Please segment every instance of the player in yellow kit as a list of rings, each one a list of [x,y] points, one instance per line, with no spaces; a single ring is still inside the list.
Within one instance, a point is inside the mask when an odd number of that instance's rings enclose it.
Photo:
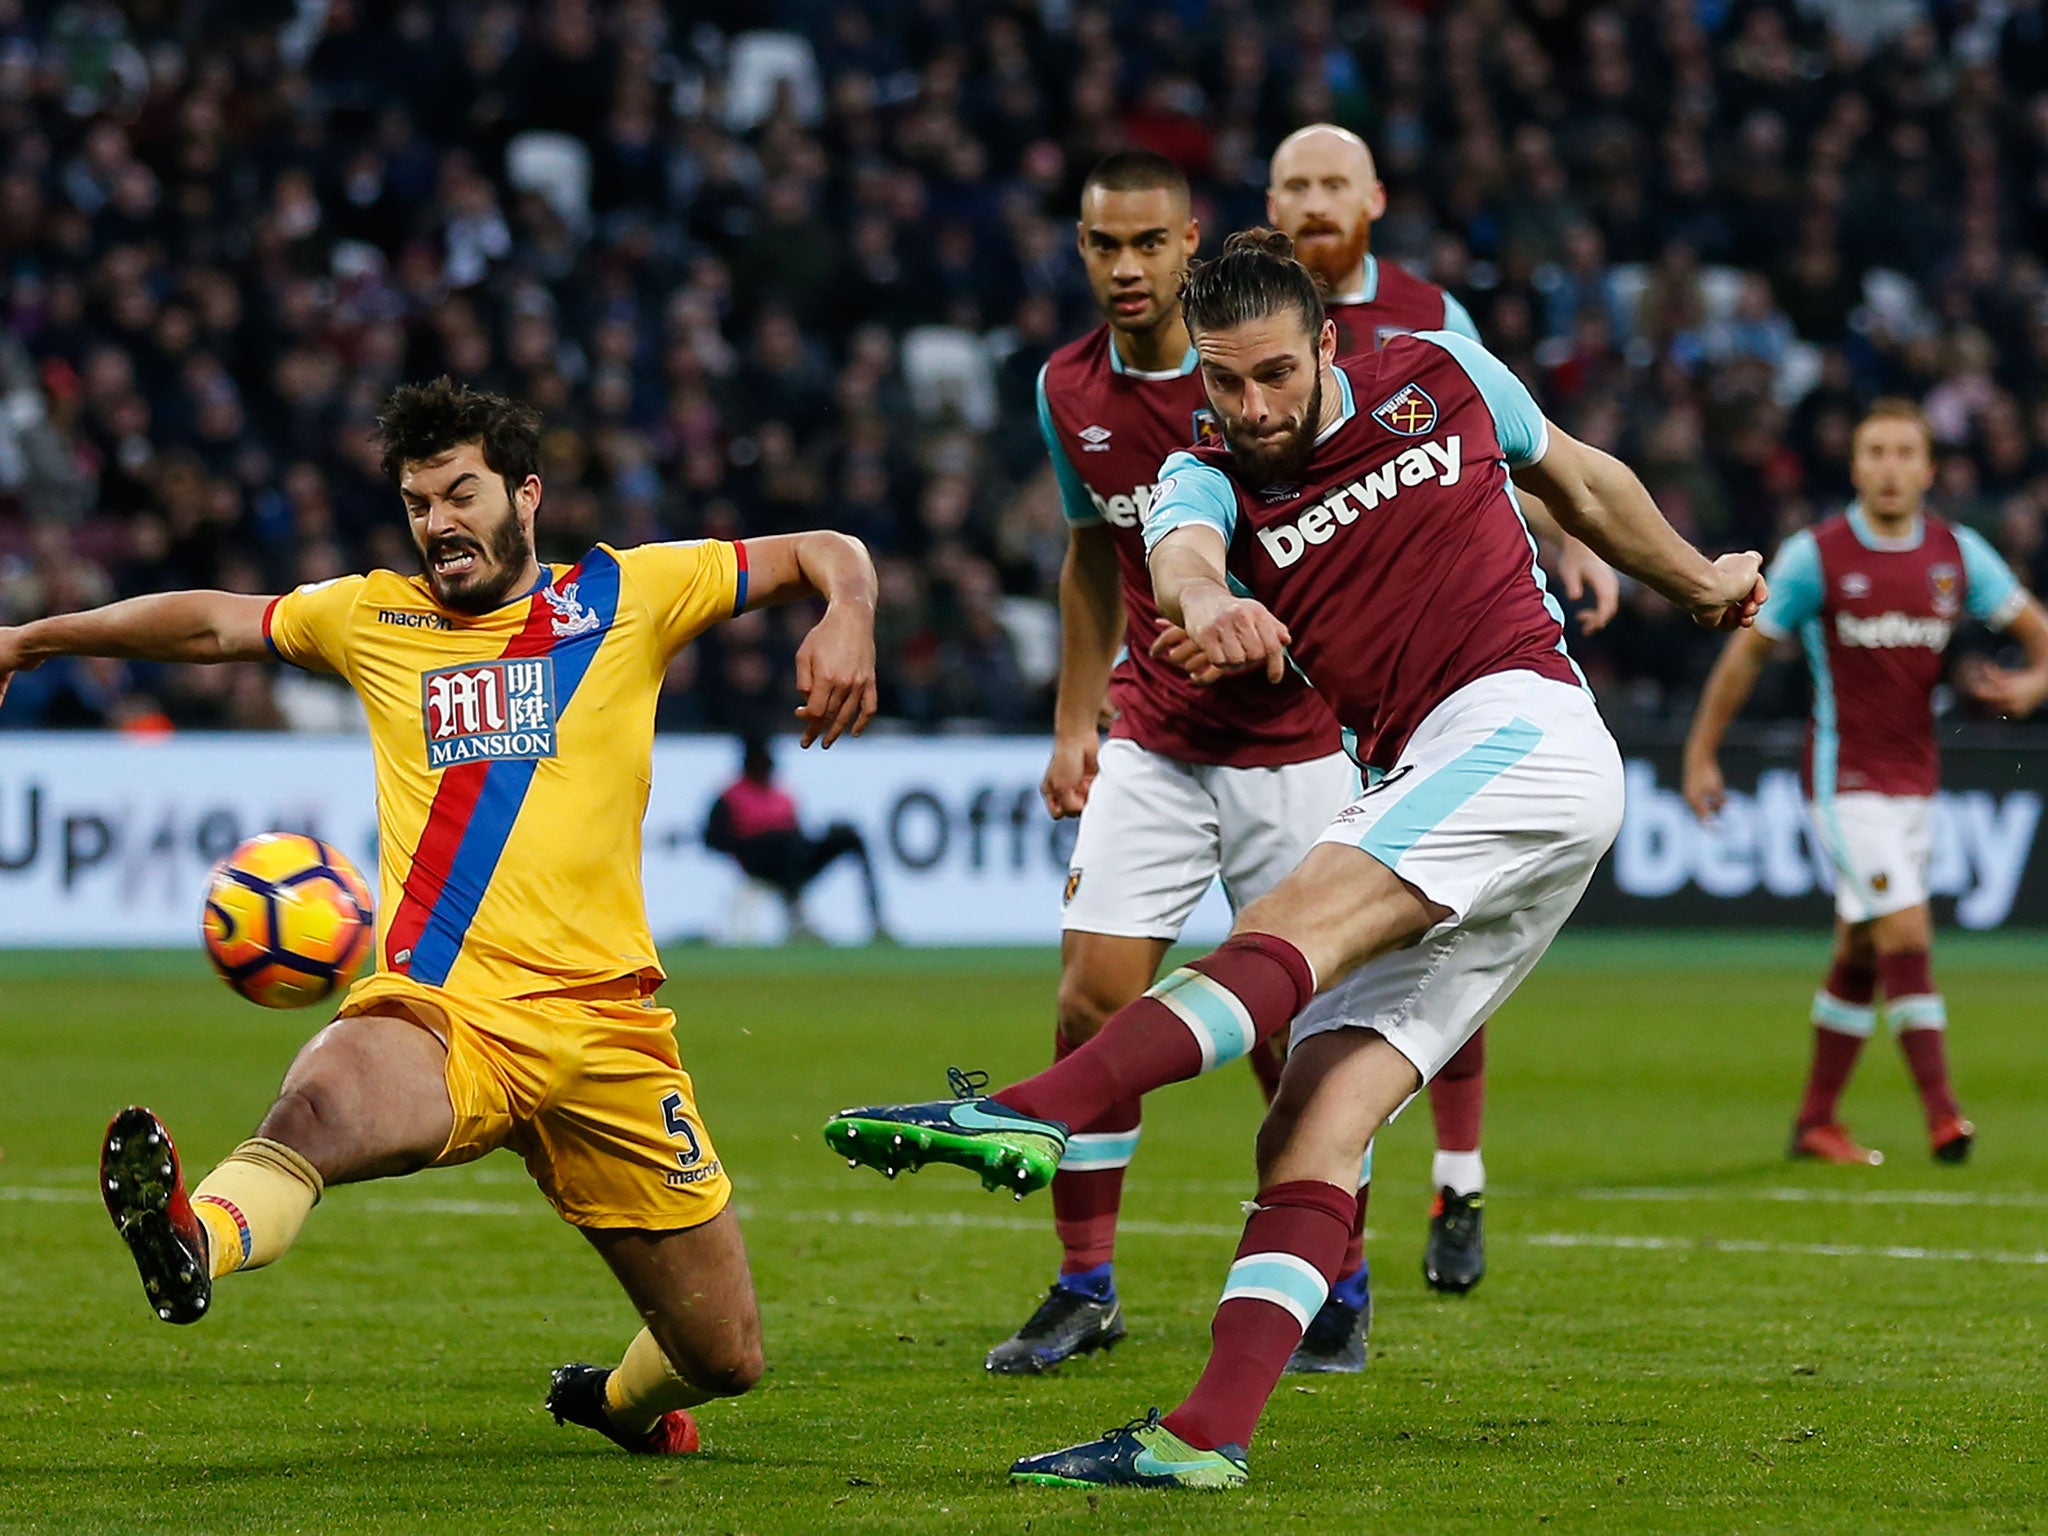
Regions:
[[[346,678],[366,706],[374,751],[381,869],[376,965],[296,1058],[258,1131],[187,1194],[168,1132],[145,1108],[117,1115],[102,1149],[102,1192],[161,1318],[192,1323],[207,1312],[214,1278],[281,1257],[325,1187],[464,1162],[503,1146],[519,1152],[543,1194],[602,1253],[646,1324],[615,1369],[567,1365],[554,1373],[547,1406],[637,1452],[695,1449],[694,1404],[747,1391],[762,1370],[758,1311],[726,1172],[705,1130],[657,988],[662,980],[638,879],[657,693],[671,658],[703,630],[746,609],[815,595],[828,604],[795,660],[805,746],[862,730],[875,708],[872,565],[859,541],[831,532],[589,550],[574,566],[541,566],[532,539],[542,494],[537,413],[442,381],[395,390],[379,419],[386,471],[396,480],[425,574],[348,576],[273,599],[216,592],[166,593],[0,631],[0,699],[10,674],[58,654],[201,662],[276,658]]]

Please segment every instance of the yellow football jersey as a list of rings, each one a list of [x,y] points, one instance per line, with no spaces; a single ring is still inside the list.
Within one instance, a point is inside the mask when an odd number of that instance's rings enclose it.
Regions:
[[[692,638],[746,606],[745,545],[702,540],[617,550],[599,544],[574,567],[551,566],[537,588],[488,614],[472,617],[440,608],[424,578],[379,571],[304,587],[273,602],[265,618],[266,637],[283,660],[344,676],[366,705],[374,756],[380,863],[377,968],[450,990],[497,998],[536,995],[636,974],[661,979],[641,883],[641,826],[650,787],[655,705],[668,662]]]

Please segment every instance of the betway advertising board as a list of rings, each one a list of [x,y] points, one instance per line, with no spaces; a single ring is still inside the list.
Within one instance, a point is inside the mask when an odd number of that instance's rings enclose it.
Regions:
[[[173,946],[195,941],[202,885],[210,865],[244,838],[264,830],[306,830],[336,843],[375,878],[375,831],[369,750],[363,738],[235,735],[138,741],[116,736],[0,733],[0,946]],[[806,753],[784,744],[778,766],[811,831],[846,820],[866,838],[891,929],[910,944],[1054,943],[1073,827],[1047,819],[1036,794],[1048,744],[1031,738],[879,737]],[[1728,753],[1729,805],[1713,826],[1701,827],[1678,798],[1675,752],[1661,748],[1629,753],[1627,817],[1575,923],[1580,926],[1786,926],[1828,921],[1830,871],[1807,827],[1795,768],[1787,755],[1746,751]],[[1949,753],[1946,789],[1936,805],[1932,885],[1942,919],[1975,928],[2048,924],[2048,853],[2040,836],[2048,753],[1989,748]],[[698,840],[711,800],[737,771],[737,748],[723,739],[663,738],[657,745],[642,869],[656,938],[767,942],[783,934],[782,906]],[[828,939],[863,941],[870,930],[857,873],[843,862],[812,887],[806,916]],[[1228,908],[1213,890],[1191,921],[1188,938],[1211,942],[1227,930]]]

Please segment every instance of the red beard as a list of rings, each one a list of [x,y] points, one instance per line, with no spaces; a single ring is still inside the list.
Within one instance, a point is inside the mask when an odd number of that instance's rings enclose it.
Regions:
[[[1338,291],[1340,287],[1358,268],[1369,248],[1372,222],[1361,217],[1355,227],[1346,233],[1333,237],[1326,232],[1327,226],[1318,230],[1313,243],[1304,244],[1297,238],[1296,256],[1317,280],[1326,297]]]

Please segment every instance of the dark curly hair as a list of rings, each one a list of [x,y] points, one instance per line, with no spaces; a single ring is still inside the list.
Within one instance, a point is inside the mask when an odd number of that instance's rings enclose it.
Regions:
[[[540,471],[540,414],[532,407],[499,395],[458,386],[446,374],[430,383],[399,385],[385,400],[376,419],[376,438],[382,448],[381,469],[396,483],[405,464],[433,458],[465,443],[480,442],[485,464],[502,478],[509,490]]]
[[[1230,234],[1217,258],[1192,263],[1183,281],[1182,304],[1187,324],[1196,331],[1228,329],[1291,308],[1297,310],[1312,339],[1320,334],[1325,311],[1314,278],[1293,256],[1293,243],[1287,235],[1269,227],[1258,227]]]

